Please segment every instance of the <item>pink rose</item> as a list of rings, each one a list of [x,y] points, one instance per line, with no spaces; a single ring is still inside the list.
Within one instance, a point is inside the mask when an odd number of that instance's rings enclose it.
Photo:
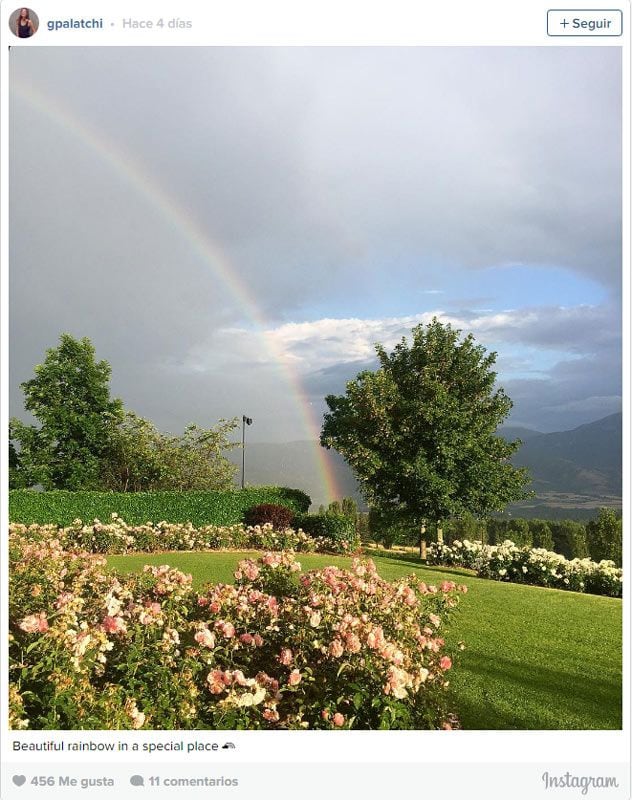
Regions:
[[[33,614],[24,618],[19,625],[20,629],[28,633],[33,633],[38,632],[42,633],[48,631],[49,627],[46,615],[43,611],[38,614]]]
[[[226,638],[233,638],[236,632],[233,624],[229,622],[218,621],[215,626]]]
[[[243,671],[239,670],[234,670],[232,673],[232,682],[240,686],[245,686],[249,685],[248,681],[245,677]]]
[[[215,694],[219,694],[224,691],[226,686],[230,684],[231,680],[231,676],[226,674],[220,670],[212,670],[206,678],[211,693]]]
[[[62,609],[72,601],[74,597],[73,593],[66,592],[62,592],[57,598],[55,602],[55,607],[60,610]]]
[[[257,578],[259,574],[259,570],[255,563],[251,561],[242,562],[242,569],[247,578],[251,581],[253,581]]]
[[[207,647],[211,649],[215,647],[215,637],[213,633],[206,628],[197,632],[194,637],[196,642],[202,646]]]
[[[451,657],[447,656],[443,656],[440,661],[440,668],[445,671],[450,669],[452,665]]]
[[[293,654],[291,649],[287,648],[283,648],[279,656],[279,660],[281,664],[285,666],[289,666],[292,662],[293,658]]]
[[[334,657],[338,658],[342,656],[344,652],[344,647],[339,639],[334,639],[332,643],[330,644],[329,649],[329,654]]]
[[[334,714],[333,719],[333,724],[337,727],[341,727],[345,724],[345,719],[344,715],[339,712],[338,712]]]
[[[106,616],[103,621],[103,626],[104,630],[108,633],[122,633],[126,632],[126,625],[123,619],[119,617]]]
[[[294,669],[290,674],[288,678],[288,683],[290,686],[294,686],[298,685],[301,681],[302,677],[298,669]]]

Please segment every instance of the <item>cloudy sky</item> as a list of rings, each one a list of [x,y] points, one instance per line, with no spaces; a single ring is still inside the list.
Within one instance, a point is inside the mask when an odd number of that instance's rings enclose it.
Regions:
[[[434,315],[451,322],[497,353],[499,381],[515,402],[510,422],[544,431],[567,429],[620,410],[620,346],[620,56],[618,48],[358,48],[354,49],[144,48],[15,48],[11,51],[10,386],[12,413],[22,415],[20,384],[64,331],[91,338],[99,356],[112,364],[112,393],[163,429],[175,432],[191,421],[203,425],[245,413],[253,417],[252,440],[280,441],[315,437],[327,393],[343,391],[345,382],[373,362],[373,342],[391,344]]]

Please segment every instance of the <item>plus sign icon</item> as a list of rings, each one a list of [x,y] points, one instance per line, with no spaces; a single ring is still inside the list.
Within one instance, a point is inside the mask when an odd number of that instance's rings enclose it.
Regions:
[[[620,9],[552,9],[547,12],[547,34],[552,37],[609,37],[622,35],[622,13]]]

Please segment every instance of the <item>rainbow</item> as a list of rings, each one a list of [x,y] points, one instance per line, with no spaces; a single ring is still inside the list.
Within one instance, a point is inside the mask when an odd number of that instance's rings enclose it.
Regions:
[[[186,209],[159,181],[157,177],[140,168],[139,162],[103,135],[87,125],[68,109],[30,86],[13,78],[11,89],[39,113],[44,115],[66,133],[75,137],[107,164],[151,207],[160,214],[167,224],[179,234],[190,249],[212,273],[224,289],[243,311],[262,339],[268,354],[276,363],[294,401],[306,436],[309,440],[317,442],[320,434],[320,424],[298,376],[280,349],[268,334],[268,325],[249,289],[218,244],[210,238],[204,230],[191,219]],[[315,442],[313,456],[324,495],[329,500],[343,497],[332,468],[323,449]]]

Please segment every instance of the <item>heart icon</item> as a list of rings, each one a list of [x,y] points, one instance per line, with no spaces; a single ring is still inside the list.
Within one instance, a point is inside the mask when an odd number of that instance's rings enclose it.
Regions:
[[[14,774],[13,779],[14,784],[18,786],[22,786],[25,782],[27,778],[23,775],[15,775]]]

